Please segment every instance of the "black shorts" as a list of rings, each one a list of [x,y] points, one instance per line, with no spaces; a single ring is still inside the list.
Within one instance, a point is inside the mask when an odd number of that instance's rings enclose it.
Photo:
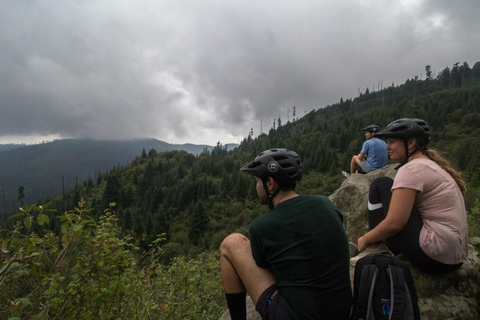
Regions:
[[[259,298],[256,304],[256,309],[261,315],[263,320],[294,320],[293,316],[290,313],[286,301],[279,290],[276,284],[275,284],[265,290]]]

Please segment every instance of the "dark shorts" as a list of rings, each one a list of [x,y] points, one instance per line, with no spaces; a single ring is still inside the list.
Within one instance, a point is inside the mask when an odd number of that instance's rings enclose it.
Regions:
[[[261,315],[263,320],[294,320],[288,309],[287,303],[278,288],[276,284],[275,284],[265,290],[259,298],[256,305],[256,309]]]

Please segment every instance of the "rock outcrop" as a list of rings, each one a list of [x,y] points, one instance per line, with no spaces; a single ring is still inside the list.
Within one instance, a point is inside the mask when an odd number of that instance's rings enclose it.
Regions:
[[[480,247],[480,241],[477,237],[470,240],[468,261],[459,270],[447,274],[437,275],[427,274],[410,265],[418,293],[420,313],[423,320],[456,319],[480,319],[480,258],[478,254]],[[355,248],[356,240],[367,231],[367,208],[369,187],[372,181],[378,177],[387,176],[394,178],[396,173],[394,169],[396,165],[390,165],[386,167],[367,174],[354,174],[345,180],[339,188],[329,197],[337,206],[344,215],[344,223],[351,245],[352,253]],[[247,296],[248,320],[261,320],[251,301]],[[221,316],[220,320],[226,320],[230,319],[228,311]],[[351,275],[353,275],[354,263],[354,258],[351,264]]]
[[[376,178],[386,176],[394,179],[397,171],[395,169],[396,165],[389,165],[381,169],[376,170],[368,174],[352,174],[349,178],[345,179],[341,185],[329,198],[333,201],[344,216],[344,224],[349,240],[356,243],[356,239],[363,235],[368,228],[367,221],[367,213],[368,197],[370,185]]]

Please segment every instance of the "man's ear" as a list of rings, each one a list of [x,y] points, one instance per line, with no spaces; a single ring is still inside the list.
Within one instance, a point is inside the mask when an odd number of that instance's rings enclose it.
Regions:
[[[277,187],[277,183],[276,182],[272,177],[268,177],[267,180],[267,187],[269,190],[270,191],[275,191]]]

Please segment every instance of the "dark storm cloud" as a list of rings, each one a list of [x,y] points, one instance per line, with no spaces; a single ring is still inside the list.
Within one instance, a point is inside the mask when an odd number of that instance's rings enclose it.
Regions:
[[[356,1],[340,1],[304,2],[300,5],[290,1],[244,1],[240,2],[194,1],[3,1],[0,5],[0,71],[3,76],[0,85],[0,136],[56,135],[66,137],[85,137],[103,139],[123,139],[139,137],[153,137],[171,142],[192,142],[197,143],[234,142],[247,135],[251,127],[258,135],[261,123],[266,133],[276,118],[291,119],[294,104],[299,115],[346,98],[352,98],[367,88],[377,90],[380,82],[384,85],[399,84],[417,75],[421,78],[425,65],[430,64],[436,72],[457,62],[476,63],[480,50],[478,13],[480,4],[475,0],[452,3],[448,1],[398,1],[392,2]]]

